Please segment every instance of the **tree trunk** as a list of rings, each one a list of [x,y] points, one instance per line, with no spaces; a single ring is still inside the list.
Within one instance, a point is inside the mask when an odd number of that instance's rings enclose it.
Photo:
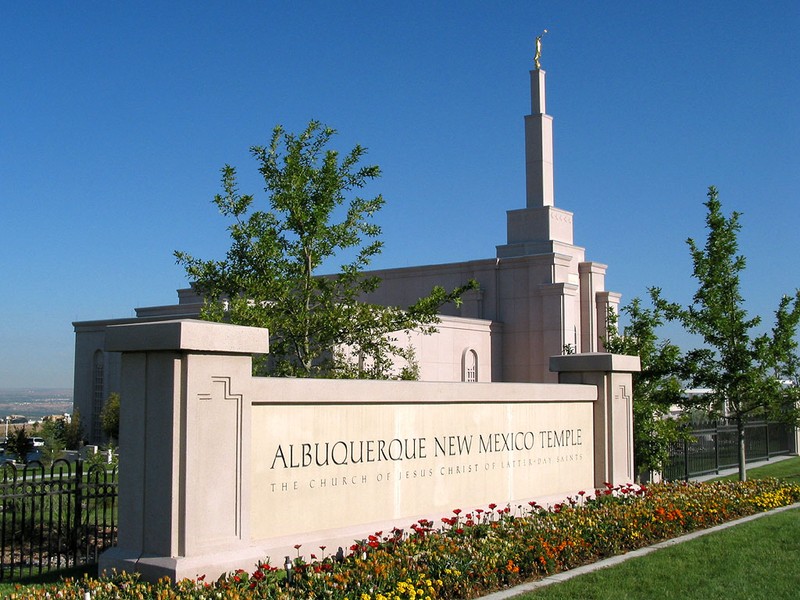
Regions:
[[[737,424],[738,446],[738,456],[739,476],[739,480],[743,482],[747,481],[745,445],[745,434],[744,421],[741,417],[736,420]]]

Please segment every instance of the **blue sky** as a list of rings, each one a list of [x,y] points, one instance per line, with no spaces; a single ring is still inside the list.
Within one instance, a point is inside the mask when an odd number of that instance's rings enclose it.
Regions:
[[[607,286],[628,301],[655,284],[671,299],[688,302],[695,288],[685,238],[704,239],[704,198],[708,185],[718,186],[725,211],[742,211],[741,251],[749,259],[742,285],[750,311],[770,321],[780,296],[800,287],[798,252],[800,168],[800,74],[800,2],[751,2],[237,2],[0,2],[0,247],[2,255],[0,306],[0,387],[71,386],[74,343],[71,321],[133,316],[133,307],[171,304],[188,281],[171,253],[178,248],[203,258],[221,258],[226,248],[225,222],[211,203],[225,162],[238,167],[242,192],[262,191],[248,147],[267,142],[276,123],[298,132],[314,117],[339,130],[334,145],[344,151],[361,142],[384,173],[365,193],[382,193],[388,203],[378,217],[386,247],[374,267],[392,267],[494,257],[496,245],[505,243],[505,210],[524,207],[523,116],[530,111],[529,78],[535,36],[547,27],[541,66],[547,71],[548,111],[554,117],[556,206],[575,212],[575,243],[587,248],[587,259],[609,264]]]

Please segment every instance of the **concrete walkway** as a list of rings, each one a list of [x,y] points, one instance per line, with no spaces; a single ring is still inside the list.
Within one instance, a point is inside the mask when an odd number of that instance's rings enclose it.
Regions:
[[[800,503],[798,503],[724,523],[711,528],[697,531],[643,548],[559,573],[540,580],[528,582],[518,586],[483,596],[481,600],[506,600],[537,589],[556,583],[562,582],[581,575],[619,564],[630,559],[646,555],[657,550],[668,547],[769,515],[793,509],[800,508]],[[692,479],[696,481],[705,481],[719,477],[738,473],[738,468],[723,470],[721,473]],[[779,456],[767,461],[748,464],[748,469],[792,458],[792,456]]]

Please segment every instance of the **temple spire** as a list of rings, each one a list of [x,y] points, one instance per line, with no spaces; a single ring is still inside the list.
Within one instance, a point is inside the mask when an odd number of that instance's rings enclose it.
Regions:
[[[571,212],[558,208],[554,204],[553,147],[552,117],[546,113],[545,71],[539,67],[530,71],[531,95],[531,114],[525,115],[526,207],[507,211],[507,244],[497,246],[497,258],[550,254],[554,253],[571,255],[575,252],[573,244],[573,216]],[[537,37],[537,52],[534,63],[538,63],[541,55],[541,39]]]
[[[546,114],[545,71],[539,68],[530,71],[531,83],[531,114],[525,117],[526,179],[526,207],[533,208],[554,205],[553,146],[552,123],[552,117]]]

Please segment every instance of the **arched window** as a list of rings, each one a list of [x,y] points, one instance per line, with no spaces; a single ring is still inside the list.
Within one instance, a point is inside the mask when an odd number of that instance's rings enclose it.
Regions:
[[[93,443],[98,443],[102,436],[101,418],[100,417],[104,404],[104,352],[101,350],[97,350],[94,355],[92,377],[92,413],[90,416],[91,439]]]
[[[467,348],[462,355],[462,381],[467,382],[478,382],[478,356],[474,349]]]

